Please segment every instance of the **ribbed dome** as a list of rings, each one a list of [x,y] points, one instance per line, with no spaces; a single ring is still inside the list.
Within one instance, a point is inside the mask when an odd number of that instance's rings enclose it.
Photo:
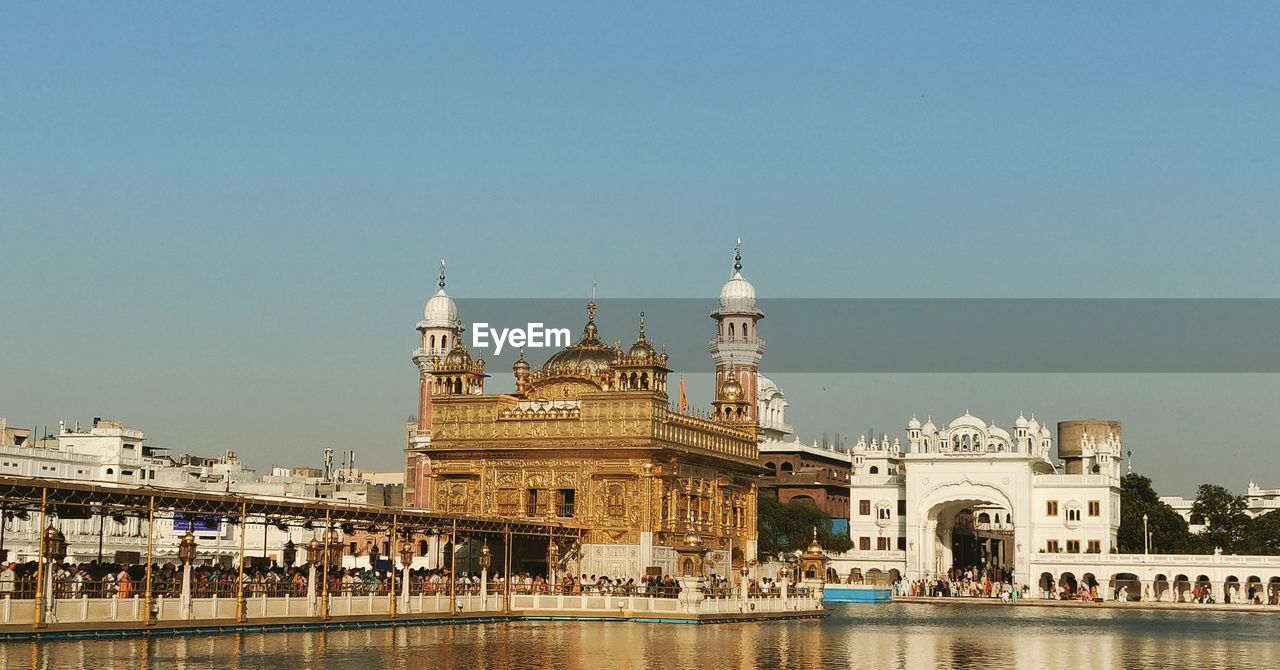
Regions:
[[[907,425],[907,429],[911,430],[916,429],[920,429],[922,424],[921,423],[916,416],[913,415]]]
[[[442,364],[443,368],[447,370],[454,370],[465,369],[471,365],[472,360],[468,352],[459,345],[461,344],[455,344],[455,346],[445,357]]]
[[[734,374],[731,371],[725,382],[723,382],[717,392],[717,397],[720,401],[736,403],[741,401],[744,396],[744,390],[741,384],[737,380]]]
[[[593,299],[588,305],[588,320],[584,328],[583,337],[580,341],[553,355],[541,366],[540,373],[547,373],[557,375],[590,375],[610,368],[619,351],[601,342],[597,336],[598,330],[594,320],[595,303]]]
[[[423,327],[432,328],[452,328],[457,320],[457,306],[453,299],[447,295],[444,289],[440,288],[427,302],[424,309]]]
[[[608,369],[615,357],[616,351],[596,341],[596,346],[581,342],[571,346],[553,355],[541,366],[540,371],[545,373],[568,374],[589,374]]]
[[[737,311],[750,312],[755,310],[756,295],[753,285],[741,276],[741,272],[735,271],[731,279],[724,284],[720,292],[719,303],[721,311],[733,312]]]
[[[640,359],[649,359],[656,355],[654,348],[645,340],[641,340],[632,345],[628,352],[628,357]]]

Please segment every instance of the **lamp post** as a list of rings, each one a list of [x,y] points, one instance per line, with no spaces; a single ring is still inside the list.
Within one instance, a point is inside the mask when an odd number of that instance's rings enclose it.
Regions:
[[[43,553],[49,562],[45,583],[40,586],[45,591],[45,622],[56,621],[56,602],[53,589],[54,575],[60,562],[66,557],[67,545],[64,534],[50,523],[42,536]]]
[[[197,544],[193,531],[187,530],[179,544],[179,559],[183,566],[183,578],[181,602],[184,618],[189,619],[193,618],[192,587],[192,567],[197,554]]]
[[[323,544],[313,535],[312,539],[306,544],[308,569],[307,594],[308,611],[310,616],[316,616],[316,571],[317,565],[323,562],[326,554]]]
[[[741,576],[740,589],[741,599],[745,601],[748,597],[749,578],[751,571],[750,561],[744,559],[739,570]]]
[[[296,561],[298,549],[296,544],[290,538],[285,544],[282,551],[282,561],[287,568],[292,568]]]
[[[1143,519],[1144,531],[1143,540],[1144,538],[1144,555],[1149,554],[1149,545],[1148,522],[1148,514],[1144,513],[1142,519]]]
[[[401,587],[401,611],[408,611],[409,607],[410,583],[410,568],[413,557],[413,549],[409,541],[409,536],[407,532],[405,537],[402,541],[399,552],[401,563],[402,574]]]
[[[487,544],[487,539],[485,539],[480,551],[479,561],[479,566],[481,570],[481,580],[480,591],[482,598],[482,607],[487,608],[487,600],[488,574],[492,561],[491,551]]]

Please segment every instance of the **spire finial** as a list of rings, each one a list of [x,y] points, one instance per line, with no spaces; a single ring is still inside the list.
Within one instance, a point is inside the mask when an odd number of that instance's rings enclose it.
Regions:
[[[735,261],[734,268],[735,272],[740,272],[742,268],[741,259],[742,261],[741,252],[742,241],[740,237],[736,240],[735,251]]]
[[[639,314],[639,340],[643,341],[645,338],[644,312],[642,310]]]
[[[597,284],[593,282],[592,287],[592,295],[586,305],[588,312],[588,320],[584,328],[584,342],[595,340],[598,332],[598,328],[594,322],[594,318],[596,307],[595,296]]]
[[[444,259],[440,259],[440,267],[438,281],[438,285],[442,290],[445,286],[445,279],[446,277],[445,272],[446,264]]]

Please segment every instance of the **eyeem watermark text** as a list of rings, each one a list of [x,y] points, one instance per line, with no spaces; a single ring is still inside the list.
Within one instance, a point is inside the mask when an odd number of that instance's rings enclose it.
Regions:
[[[567,347],[571,342],[571,331],[566,328],[546,328],[542,322],[532,322],[527,324],[526,328],[491,328],[487,322],[477,322],[472,325],[472,347],[478,349],[489,348],[492,343],[494,356],[500,355],[504,346],[538,348],[550,347],[559,348]]]

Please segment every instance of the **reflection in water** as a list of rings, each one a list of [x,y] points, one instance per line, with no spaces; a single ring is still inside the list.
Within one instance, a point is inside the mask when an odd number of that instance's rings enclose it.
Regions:
[[[0,644],[0,668],[43,670],[86,667],[95,670],[134,670],[138,668],[273,670],[324,668],[343,670],[409,670],[456,667],[589,669],[666,668],[721,668],[741,670],[833,667],[863,669],[971,668],[975,669],[1034,668],[1280,668],[1280,613],[1201,612],[1193,609],[1155,612],[973,605],[835,605],[827,620],[697,626],[614,622],[539,622],[183,637],[175,638]]]

